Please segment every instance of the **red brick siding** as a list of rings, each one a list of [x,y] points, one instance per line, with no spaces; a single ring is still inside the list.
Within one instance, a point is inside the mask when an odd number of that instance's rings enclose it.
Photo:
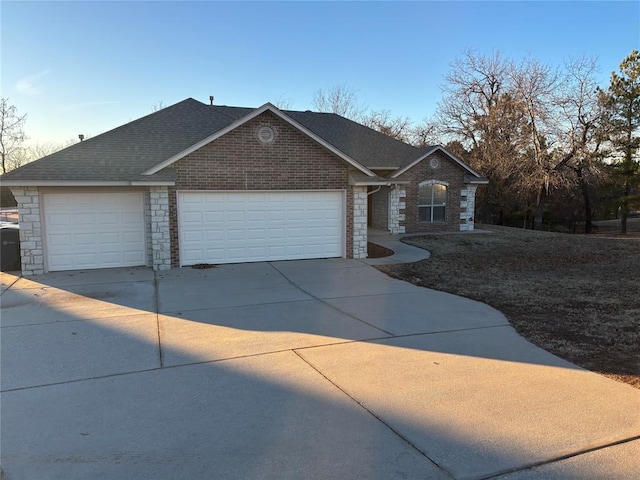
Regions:
[[[172,266],[179,266],[179,240],[177,224],[176,190],[294,190],[341,189],[346,191],[346,254],[351,258],[353,250],[353,193],[349,185],[348,174],[355,169],[270,112],[266,112],[173,164],[176,174],[176,187],[169,190],[171,242]],[[276,135],[274,143],[264,144],[258,140],[257,131],[262,125],[270,125],[275,131]]]
[[[412,233],[442,231],[459,231],[460,219],[460,191],[465,187],[464,180],[465,171],[458,165],[440,152],[436,152],[400,176],[400,180],[409,180],[411,184],[405,185],[406,196],[405,222],[404,222],[406,233]],[[418,222],[418,189],[420,183],[428,180],[436,180],[448,183],[447,196],[446,222],[442,223]],[[436,169],[431,168],[430,159],[434,157],[440,159],[440,166]]]
[[[380,190],[370,195],[368,204],[370,211],[370,219],[369,226],[377,229],[388,230],[389,200],[389,187],[383,186]],[[379,187],[369,187],[373,190],[377,189]]]

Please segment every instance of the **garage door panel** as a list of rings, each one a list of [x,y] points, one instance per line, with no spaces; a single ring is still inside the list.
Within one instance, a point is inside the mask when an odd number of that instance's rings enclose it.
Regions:
[[[130,262],[144,262],[144,255],[139,251],[136,250],[132,251],[127,251],[123,253],[125,261]]]
[[[53,271],[78,269],[144,265],[146,253],[146,237],[144,223],[144,198],[142,192],[121,192],[119,193],[75,193],[69,194],[57,193],[44,195],[44,210],[48,269]]]
[[[126,231],[122,233],[122,240],[125,245],[138,245],[139,243],[144,241],[143,237],[142,232],[136,231]]]
[[[54,214],[49,217],[49,227],[63,226],[67,226],[71,224],[71,215],[67,214]]]
[[[196,263],[227,263],[289,259],[339,257],[343,255],[344,208],[343,192],[296,191],[292,192],[178,192],[178,215],[181,265],[188,265]]]

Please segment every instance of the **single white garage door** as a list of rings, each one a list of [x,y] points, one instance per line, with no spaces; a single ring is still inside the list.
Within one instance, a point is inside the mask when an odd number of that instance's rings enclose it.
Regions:
[[[181,265],[235,263],[279,260],[342,257],[344,249],[344,192],[336,191],[220,192],[189,192],[178,192],[180,259]]]
[[[44,209],[47,263],[49,271],[102,268],[145,265],[144,201],[142,192],[121,192],[117,193],[57,193],[44,195]]]

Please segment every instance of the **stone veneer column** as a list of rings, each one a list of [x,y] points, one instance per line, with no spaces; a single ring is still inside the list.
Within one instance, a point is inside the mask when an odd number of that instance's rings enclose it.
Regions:
[[[460,216],[460,231],[474,231],[475,202],[475,194],[477,189],[477,185],[468,185],[466,188],[461,190],[461,198],[460,207],[461,211]]]
[[[355,259],[367,257],[367,186],[353,186],[353,258]]]
[[[40,210],[40,201],[38,187],[10,187],[18,204],[19,221],[20,227],[20,243],[22,274],[28,276],[45,274],[43,247],[42,228]]]
[[[171,253],[170,249],[171,243],[170,239],[169,216],[169,209],[168,188],[165,186],[151,186],[149,190],[151,236],[152,267],[156,270],[167,270],[171,268]]]
[[[392,188],[389,194],[389,211],[388,228],[391,234],[401,234],[405,233],[405,226],[399,224],[405,221],[405,214],[399,211],[406,208],[405,200],[406,196],[405,190],[397,187]]]

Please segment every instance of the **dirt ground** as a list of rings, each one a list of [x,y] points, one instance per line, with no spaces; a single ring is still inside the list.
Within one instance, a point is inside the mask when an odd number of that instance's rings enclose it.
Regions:
[[[414,263],[377,267],[390,275],[419,285],[460,295],[490,304],[504,313],[518,332],[537,345],[559,356],[589,369],[640,389],[640,219],[633,219],[628,236],[617,235],[604,224],[596,235],[574,235],[479,225],[489,233],[448,234],[405,238],[406,242],[428,249],[433,254],[429,259]]]

